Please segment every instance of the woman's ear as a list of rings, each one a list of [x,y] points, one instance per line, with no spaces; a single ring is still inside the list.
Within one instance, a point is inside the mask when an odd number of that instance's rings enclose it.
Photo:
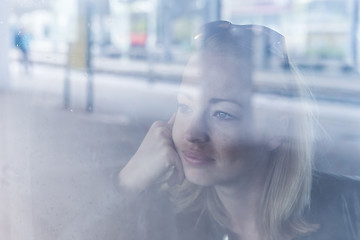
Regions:
[[[288,116],[280,116],[280,117],[276,119],[276,124],[274,124],[273,129],[269,132],[271,132],[269,138],[267,145],[269,151],[273,151],[280,147],[283,143],[287,137],[289,133],[289,121]]]

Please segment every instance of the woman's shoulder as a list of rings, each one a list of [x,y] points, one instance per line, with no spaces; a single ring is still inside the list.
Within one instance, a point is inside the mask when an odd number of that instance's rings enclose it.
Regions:
[[[322,172],[317,171],[313,173],[313,177],[312,196],[322,199],[327,198],[325,199],[333,198],[342,197],[340,198],[347,197],[352,197],[359,196],[360,192],[360,177],[353,177]]]
[[[360,226],[360,178],[356,177],[352,177],[327,173],[319,172],[315,172],[313,176],[313,181],[311,195],[311,204],[310,206],[311,212],[320,213],[327,217],[332,213],[335,218],[337,214],[338,215],[348,219],[349,215],[350,215],[357,220]]]
[[[313,186],[311,196],[311,202],[309,210],[306,217],[309,222],[320,225],[318,231],[313,234],[311,239],[333,239],[356,240],[360,239],[360,179],[355,177],[351,177],[319,172],[314,172],[313,179]]]
[[[335,181],[339,183],[343,183],[360,184],[360,176],[356,176],[344,175],[327,172],[318,171],[314,170],[313,173],[314,180],[319,181],[331,181],[329,182]]]

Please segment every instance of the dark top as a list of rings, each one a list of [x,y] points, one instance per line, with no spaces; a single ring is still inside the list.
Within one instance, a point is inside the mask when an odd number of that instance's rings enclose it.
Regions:
[[[306,211],[305,216],[306,220],[310,223],[319,224],[319,229],[305,236],[298,237],[294,240],[360,240],[360,180],[358,179],[316,172],[313,177],[313,183],[311,197],[311,207]],[[231,233],[221,227],[213,221],[205,214],[193,213],[188,215],[179,215],[177,219],[179,239],[197,239],[222,240],[226,234],[230,240],[233,238]]]
[[[205,213],[194,212],[175,215],[173,208],[165,193],[149,194],[145,194],[135,200],[133,199],[129,202],[121,202],[118,195],[109,203],[101,202],[98,210],[91,209],[88,216],[79,216],[79,220],[70,223],[59,239],[68,240],[72,239],[81,240],[143,240],[147,239],[156,240],[223,240],[226,234],[229,240],[233,238],[231,233],[220,226]],[[360,179],[351,178],[322,173],[314,173],[311,200],[311,207],[305,212],[305,217],[309,223],[319,224],[319,229],[306,236],[299,237],[293,240],[360,240]]]
[[[360,240],[360,180],[358,179],[321,173],[316,173],[313,179],[313,183],[310,208],[306,215],[306,219],[310,222],[320,224],[320,227],[318,231],[306,237],[300,238],[298,239],[305,240]]]

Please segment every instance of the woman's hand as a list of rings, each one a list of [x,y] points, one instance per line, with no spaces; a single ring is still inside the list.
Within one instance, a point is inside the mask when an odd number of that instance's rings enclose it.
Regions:
[[[168,122],[156,121],[152,125],[136,153],[130,160],[127,165],[123,168],[119,174],[119,186],[136,193],[140,193],[148,187],[166,174],[169,170],[174,169],[168,180],[168,184],[171,186],[177,184],[181,184],[184,179],[184,175],[181,161],[173,143],[172,136],[172,129],[175,118],[175,113]]]

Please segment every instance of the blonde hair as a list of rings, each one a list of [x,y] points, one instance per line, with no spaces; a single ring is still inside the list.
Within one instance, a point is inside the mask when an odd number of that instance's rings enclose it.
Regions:
[[[300,100],[299,103],[301,110],[289,116],[288,128],[289,132],[287,136],[277,148],[270,153],[268,169],[258,218],[260,225],[260,230],[269,240],[290,239],[296,236],[315,230],[316,226],[306,223],[303,217],[305,209],[309,206],[312,181],[312,159],[313,155],[312,146],[312,114],[304,102]],[[175,203],[178,212],[187,211],[197,211],[202,212],[207,211],[217,223],[224,227],[229,226],[229,220],[225,210],[215,191],[214,186],[205,187],[197,186],[185,180],[185,182],[180,186],[170,189],[173,202]],[[231,50],[231,44],[236,42],[230,31],[228,35],[224,31],[220,34],[211,36],[210,41],[204,40],[202,50],[215,52],[221,54],[230,54],[234,56]],[[296,88],[296,93],[299,97],[299,99],[304,99],[308,92],[301,83],[301,79],[285,53],[290,73],[292,83]],[[237,43],[236,47],[240,47]]]

